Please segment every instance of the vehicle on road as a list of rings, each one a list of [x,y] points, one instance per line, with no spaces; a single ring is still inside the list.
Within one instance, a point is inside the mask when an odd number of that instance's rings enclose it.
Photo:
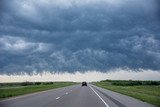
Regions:
[[[87,82],[82,82],[82,86],[87,86]]]

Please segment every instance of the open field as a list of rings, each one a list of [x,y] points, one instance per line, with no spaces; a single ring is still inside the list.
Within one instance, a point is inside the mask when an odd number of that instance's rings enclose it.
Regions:
[[[41,82],[43,83],[39,82],[34,83],[32,82],[24,82],[22,83],[1,83],[0,86],[1,86],[0,89],[0,99],[2,99],[15,96],[26,94],[36,92],[47,90],[57,88],[68,86],[76,84],[77,83],[71,82]]]
[[[107,80],[105,81],[97,82],[93,83],[97,86],[107,89],[123,94],[133,97],[142,101],[150,103],[155,105],[159,107],[160,107],[160,87],[159,83],[160,83],[158,80],[157,82],[151,81],[153,82],[149,81],[121,81]]]

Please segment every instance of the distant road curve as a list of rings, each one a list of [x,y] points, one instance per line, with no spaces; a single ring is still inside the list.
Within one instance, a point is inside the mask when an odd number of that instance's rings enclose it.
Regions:
[[[81,85],[75,85],[62,88],[54,89],[46,91],[36,93],[32,94],[25,95],[17,97],[15,97],[0,101],[0,107],[156,107],[152,105],[124,95],[111,91],[105,89],[89,84],[87,87],[85,86],[82,87]]]

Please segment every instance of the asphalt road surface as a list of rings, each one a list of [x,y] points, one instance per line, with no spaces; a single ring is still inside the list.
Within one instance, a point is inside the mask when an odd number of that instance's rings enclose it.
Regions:
[[[32,94],[25,95],[17,97],[15,97],[0,101],[0,107],[154,107],[153,105],[143,102],[127,96],[111,91],[95,86],[91,85],[81,87],[83,86],[80,85],[75,85],[67,87],[55,89],[47,91],[40,92]]]

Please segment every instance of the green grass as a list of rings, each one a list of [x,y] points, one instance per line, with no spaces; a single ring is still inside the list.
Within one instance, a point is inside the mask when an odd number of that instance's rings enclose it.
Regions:
[[[120,86],[112,85],[112,83],[110,82],[95,82],[97,83],[93,83],[97,86],[107,89],[123,94],[133,97],[142,101],[150,103],[159,107],[160,107],[160,87],[159,85],[155,86],[154,85],[150,86],[152,85],[148,85],[132,86]]]
[[[46,90],[58,88],[72,85],[76,84],[77,83],[69,82],[54,82],[51,84],[47,84],[33,85],[23,87],[19,87],[19,85],[17,88],[13,87],[10,87],[0,88],[0,99],[2,99],[15,96],[22,95],[30,93],[32,93]]]

